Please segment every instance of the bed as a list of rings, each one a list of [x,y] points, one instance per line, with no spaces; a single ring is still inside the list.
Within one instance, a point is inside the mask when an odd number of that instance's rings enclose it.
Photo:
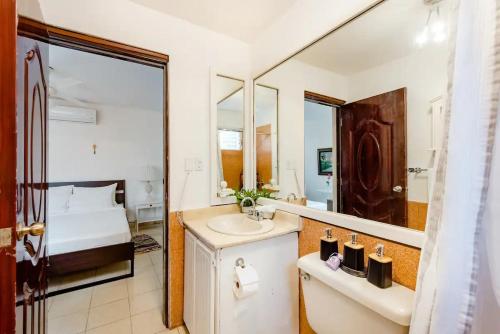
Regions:
[[[116,206],[109,208],[93,208],[76,210],[65,212],[50,213],[48,217],[48,242],[49,276],[55,276],[62,275],[96,268],[117,262],[129,260],[131,264],[131,270],[129,274],[119,277],[132,277],[134,273],[134,244],[131,240],[131,235],[125,212],[125,180],[109,180],[102,181],[64,182],[49,183],[48,188],[72,185],[75,187],[90,188],[102,187],[117,184],[115,195]]]

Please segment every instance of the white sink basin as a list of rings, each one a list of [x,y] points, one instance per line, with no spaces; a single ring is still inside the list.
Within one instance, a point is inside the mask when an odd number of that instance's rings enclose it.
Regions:
[[[232,235],[238,235],[242,236],[262,234],[271,231],[274,227],[274,222],[268,219],[257,221],[251,219],[246,216],[246,214],[229,214],[227,215],[223,215],[212,218],[208,221],[207,226],[214,231],[225,234]]]

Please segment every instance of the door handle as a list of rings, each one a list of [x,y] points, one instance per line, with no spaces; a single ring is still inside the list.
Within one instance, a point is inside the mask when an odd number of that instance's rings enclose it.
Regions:
[[[403,191],[403,187],[399,185],[395,186],[394,186],[392,190],[395,192],[399,193]]]
[[[26,235],[36,236],[40,236],[44,234],[45,230],[45,224],[41,222],[36,222],[30,225],[31,226],[25,226],[22,222],[17,224],[16,228],[16,232],[17,238],[19,241],[23,239]]]

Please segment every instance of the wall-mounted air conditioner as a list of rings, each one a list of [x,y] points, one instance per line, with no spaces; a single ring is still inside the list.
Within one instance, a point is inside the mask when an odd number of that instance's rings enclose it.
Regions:
[[[70,122],[85,123],[96,124],[97,120],[97,110],[79,107],[59,106],[54,106],[49,109],[49,120],[66,121]]]

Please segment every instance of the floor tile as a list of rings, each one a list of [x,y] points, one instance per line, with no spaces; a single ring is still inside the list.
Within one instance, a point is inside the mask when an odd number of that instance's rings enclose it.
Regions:
[[[160,309],[154,309],[149,311],[141,313],[137,315],[132,316],[132,334],[155,334],[160,332],[166,330],[166,328],[163,324],[162,319],[162,313]]]
[[[96,274],[96,281],[98,278],[101,279],[110,278],[122,275],[127,274],[130,272],[130,262],[128,261],[120,261],[97,269]]]
[[[69,334],[84,333],[87,320],[88,311],[82,311],[72,314],[48,319],[48,332],[51,334]]]
[[[94,282],[95,281],[95,277],[96,271],[94,270],[88,270],[90,271],[86,271],[62,277],[62,282],[59,286],[59,290],[77,286],[85,284]]]
[[[142,294],[131,296],[129,300],[130,304],[130,311],[132,315],[135,315],[147,311],[157,308],[161,308],[162,304],[163,296],[163,290],[159,289]]]
[[[79,290],[51,297],[48,299],[52,299],[51,307],[49,308],[49,312],[48,314],[49,318],[75,313],[79,311],[88,311],[90,304],[92,292],[92,288],[86,288],[88,289]]]
[[[129,295],[136,295],[151,291],[156,290],[160,288],[160,283],[153,270],[152,274],[148,274],[140,275],[128,279],[127,282]]]
[[[91,307],[99,306],[104,304],[126,298],[128,297],[127,283],[123,280],[119,280],[114,282],[108,283],[94,287],[92,295],[91,303]]]
[[[151,259],[147,253],[145,254],[140,254],[135,256],[135,270],[142,269],[140,268],[152,266],[153,263],[152,263]]]
[[[163,265],[163,254],[162,250],[157,250],[159,251],[150,252],[149,255],[154,266],[155,265]]]
[[[87,331],[86,334],[128,334],[132,333],[131,322],[131,318],[127,318],[110,324],[95,328]]]
[[[102,326],[123,319],[130,317],[129,304],[128,299],[123,299],[118,301],[91,308],[87,324],[87,330]]]
[[[186,327],[185,326],[181,326],[177,328],[179,334],[189,334],[189,333]]]
[[[23,323],[22,324],[23,310],[23,306],[17,306],[15,311],[16,317],[16,333],[22,333]]]

